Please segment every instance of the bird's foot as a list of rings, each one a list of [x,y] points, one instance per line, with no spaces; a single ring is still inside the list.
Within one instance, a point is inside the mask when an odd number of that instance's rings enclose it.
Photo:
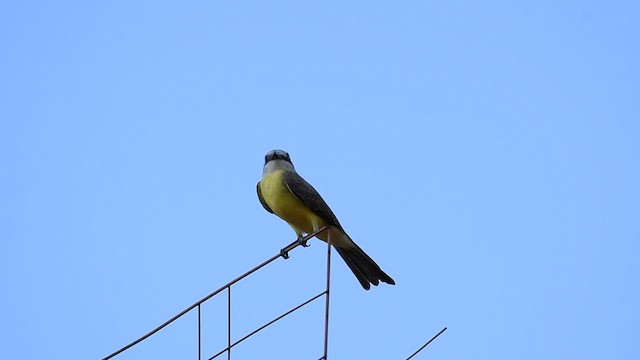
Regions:
[[[311,245],[307,243],[308,241],[308,239],[304,239],[304,237],[303,236],[299,236],[297,240],[298,244],[304,247],[308,247]]]
[[[304,236],[299,236],[296,241],[295,241],[286,247],[281,249],[279,255],[283,257],[284,259],[288,259],[289,258],[289,254],[288,252],[297,246],[300,245],[304,247],[308,247],[311,245],[307,243],[309,239],[305,239]]]

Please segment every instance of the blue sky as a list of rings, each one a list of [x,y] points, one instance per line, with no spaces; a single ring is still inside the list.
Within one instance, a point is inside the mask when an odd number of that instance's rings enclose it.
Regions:
[[[0,239],[1,306],[0,359],[95,359],[108,355],[273,254],[296,237],[287,225],[262,209],[254,192],[267,150],[286,148],[299,172],[320,191],[353,239],[398,283],[363,291],[344,263],[333,262],[329,356],[333,359],[404,359],[444,326],[450,329],[415,359],[638,359],[640,219],[640,51],[637,1],[555,1],[347,2],[94,1],[24,1],[0,3]],[[316,240],[310,248],[296,250],[288,261],[279,260],[233,289],[234,339],[323,289],[325,248]],[[322,301],[245,342],[233,355],[239,359],[317,359],[322,354]],[[191,314],[117,359],[195,358],[195,317]],[[203,309],[204,354],[210,356],[225,345],[225,299],[215,299]]]

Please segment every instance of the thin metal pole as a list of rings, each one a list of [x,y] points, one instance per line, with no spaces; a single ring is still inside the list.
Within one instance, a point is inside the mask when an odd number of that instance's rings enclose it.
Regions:
[[[228,322],[227,326],[228,336],[228,356],[228,360],[232,359],[231,358],[231,286],[229,286],[228,289]]]
[[[406,359],[406,360],[410,360],[412,358],[422,350],[434,340],[441,334],[448,329],[445,327],[439,332],[435,335],[421,347]]]
[[[324,343],[324,359],[327,360],[328,348],[328,342],[329,320],[330,291],[331,255],[331,232],[329,228],[328,232],[327,243],[327,257],[326,280],[326,292],[325,315]]]
[[[201,360],[201,304],[198,304],[197,308],[198,318],[198,360]]]

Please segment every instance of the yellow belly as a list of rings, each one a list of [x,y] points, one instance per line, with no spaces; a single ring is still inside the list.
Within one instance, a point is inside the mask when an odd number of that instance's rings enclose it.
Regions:
[[[299,234],[310,233],[324,226],[325,221],[315,214],[296,197],[291,193],[284,183],[282,175],[284,171],[280,170],[272,173],[262,178],[260,182],[260,188],[262,196],[265,201],[271,209],[276,215],[284,220]]]

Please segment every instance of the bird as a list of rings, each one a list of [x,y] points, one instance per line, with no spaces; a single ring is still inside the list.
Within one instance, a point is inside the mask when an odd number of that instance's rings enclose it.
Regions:
[[[315,188],[300,176],[296,171],[289,155],[285,150],[277,149],[268,152],[265,156],[262,178],[257,184],[257,192],[259,200],[266,211],[279,217],[290,225],[300,241],[305,234],[310,234],[328,225],[328,229],[319,233],[315,236],[326,243],[330,235],[330,242],[347,265],[365,290],[369,290],[372,285],[376,286],[381,282],[395,286],[395,281],[380,268],[351,238],[346,232],[330,208]]]

